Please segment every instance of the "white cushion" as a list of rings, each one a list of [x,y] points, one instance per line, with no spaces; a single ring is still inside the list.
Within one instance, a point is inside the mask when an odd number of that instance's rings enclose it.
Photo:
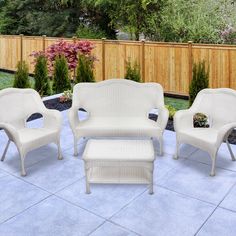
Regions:
[[[153,136],[157,136],[160,131],[160,127],[158,127],[156,122],[148,119],[139,118],[123,117],[119,118],[111,117],[95,117],[84,121],[79,123],[79,124],[76,128],[77,132],[82,136],[91,136],[89,137],[96,136],[100,137],[103,136],[148,136],[146,137]]]

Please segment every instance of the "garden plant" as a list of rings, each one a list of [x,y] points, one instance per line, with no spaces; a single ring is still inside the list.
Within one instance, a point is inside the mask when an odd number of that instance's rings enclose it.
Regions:
[[[194,63],[193,68],[193,74],[191,83],[189,89],[189,105],[191,106],[195,99],[195,98],[197,95],[201,90],[209,87],[209,69],[210,68],[206,69],[205,61],[201,61],[197,63]]]
[[[126,61],[126,70],[125,79],[134,81],[138,82],[142,82],[140,71],[140,67],[137,62],[136,60],[134,63],[134,65],[132,65],[130,59],[127,63]]]
[[[61,93],[65,91],[65,90],[69,90],[71,89],[71,85],[69,77],[69,72],[68,65],[66,59],[64,55],[58,55],[60,56],[56,56],[54,67],[53,78],[53,89],[55,93]]]
[[[93,62],[94,62],[92,58],[91,57],[86,55],[80,54],[79,56],[79,60],[77,68],[76,82],[78,83],[83,82],[95,82],[95,78],[93,70]]]
[[[35,82],[34,87],[35,90],[38,91],[41,96],[48,95],[50,94],[50,87],[48,75],[47,60],[47,58],[43,55],[39,55],[41,56],[37,57],[35,66],[34,75]]]
[[[17,70],[14,77],[14,82],[13,87],[18,88],[30,88],[29,73],[29,69],[27,63],[24,61],[19,61],[17,65]]]

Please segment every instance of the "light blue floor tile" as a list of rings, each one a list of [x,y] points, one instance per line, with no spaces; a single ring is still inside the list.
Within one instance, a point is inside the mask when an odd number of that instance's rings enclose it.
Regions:
[[[171,131],[165,130],[163,138],[163,142],[164,146],[163,147],[164,153],[166,153],[170,155],[174,155],[176,146],[176,141],[175,132]],[[179,154],[180,152],[180,158],[185,158],[187,157],[197,150],[196,148],[190,145],[186,144],[182,144],[180,147]]]
[[[94,232],[89,236],[136,236],[138,235],[134,233],[126,230],[121,227],[109,222],[106,222],[101,226]]]
[[[82,209],[72,205],[54,196],[53,196],[34,206],[26,211],[20,215],[8,221],[0,226],[0,235],[9,236],[83,236],[87,235],[96,228],[103,223],[103,219],[100,218]]]
[[[40,201],[50,195],[48,193],[38,188],[19,179],[12,176],[8,176],[0,178],[0,190],[1,188],[0,200],[1,204],[0,205],[0,223],[6,220],[11,217],[12,217],[29,207]],[[0,235],[4,235],[2,234],[0,233]]]
[[[222,200],[229,190],[236,182],[236,173],[229,171],[221,169],[217,169],[217,175],[214,177],[209,176],[210,170],[210,166],[200,163],[186,160],[183,164],[182,167],[172,170],[157,183],[162,186],[180,193],[186,194],[192,197],[215,204],[217,204]]]
[[[232,210],[236,212],[236,184],[231,190],[224,200],[221,202],[220,206],[226,208],[230,210]]]
[[[77,148],[78,146],[78,156],[76,157],[74,157],[74,147],[72,147],[64,151],[67,155],[69,155],[74,158],[78,158],[78,159],[82,160],[82,155],[84,151],[86,143],[87,143],[87,139],[85,139],[81,138],[78,143]]]
[[[113,185],[95,184],[91,185],[91,194],[85,194],[85,179],[81,179],[81,180],[59,192],[57,195],[75,204],[95,213],[105,218],[109,218],[127,204],[133,200],[133,199],[144,191],[145,191],[146,187],[145,185]]]
[[[155,194],[151,196],[145,193],[125,208],[111,219],[114,222],[139,234],[146,236],[146,235],[151,236],[187,236],[193,235],[204,222],[214,209],[212,205],[163,189],[164,188],[157,188]]]
[[[227,169],[232,171],[236,171],[236,161],[232,161],[229,152],[225,143],[223,144],[222,144],[218,152],[216,162],[216,166],[222,168]],[[201,150],[198,150],[198,151],[189,156],[188,159],[211,165],[211,159],[208,153],[205,152]],[[232,149],[236,157],[236,145],[231,145],[232,147]]]
[[[16,148],[14,144],[12,142],[9,147],[9,149],[3,162],[0,162],[0,169],[2,169],[12,174],[20,171],[21,169],[20,161],[20,157]],[[25,162],[25,166],[26,168],[31,166],[42,160],[49,158],[50,155],[51,157],[51,153],[46,151],[49,149],[42,147],[41,148],[34,150],[30,152],[26,155]],[[55,157],[56,159],[57,157],[57,153]]]
[[[23,177],[25,181],[32,183],[50,192],[54,193],[78,180],[84,176],[84,171],[83,162],[80,160],[69,160],[65,157],[66,158],[62,160],[52,159],[47,159],[43,160],[27,169],[27,176]]]
[[[177,168],[181,167],[183,165],[182,161],[183,162],[187,159],[179,159],[178,161],[174,160],[172,155],[166,154],[162,155],[164,156],[157,156],[155,161],[154,164],[154,184],[156,184],[170,171]]]
[[[7,172],[4,171],[0,169],[0,178],[4,177],[4,176],[8,175]]]
[[[217,208],[217,209],[208,220],[201,229],[197,235],[198,236],[235,236],[236,234],[236,213],[234,212],[219,208]]]

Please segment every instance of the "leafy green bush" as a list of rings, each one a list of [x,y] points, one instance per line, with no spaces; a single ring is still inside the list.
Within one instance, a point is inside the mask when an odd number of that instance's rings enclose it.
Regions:
[[[142,82],[141,77],[140,71],[140,67],[136,61],[135,62],[133,66],[132,65],[130,61],[128,61],[126,65],[126,70],[125,79],[130,80],[132,80],[138,82]]]
[[[61,93],[65,91],[65,90],[69,90],[71,89],[71,85],[69,77],[69,73],[68,66],[65,56],[59,55],[61,56],[57,56],[55,61],[53,77],[54,81],[53,85],[53,89],[55,93]]]
[[[94,26],[90,25],[90,26],[83,25],[81,24],[78,28],[76,32],[76,36],[79,38],[90,39],[97,39],[106,38],[106,33],[103,31]]]
[[[76,82],[78,83],[85,82],[95,82],[95,78],[93,70],[93,60],[91,60],[91,58],[81,54],[79,56],[79,60],[77,68]]]
[[[202,61],[198,63],[194,63],[193,68],[193,74],[191,83],[189,89],[189,105],[191,106],[194,101],[194,100],[197,95],[201,90],[209,87],[209,69],[206,70],[205,61]]]
[[[14,82],[13,87],[18,88],[28,88],[32,86],[30,86],[29,75],[29,69],[27,63],[24,61],[20,62],[18,62],[17,66],[17,70],[14,77]]]
[[[174,116],[176,112],[176,110],[173,106],[169,105],[165,105],[166,109],[167,108],[169,112],[169,119],[173,119]]]
[[[48,76],[47,61],[46,57],[42,55],[40,55],[36,60],[35,68],[34,73],[34,77],[35,81],[34,88],[37,92],[38,91],[41,96],[45,95],[49,95],[50,93],[50,88]]]

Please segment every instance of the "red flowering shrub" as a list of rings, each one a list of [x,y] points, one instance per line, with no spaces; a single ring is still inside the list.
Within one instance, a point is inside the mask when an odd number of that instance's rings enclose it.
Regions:
[[[34,52],[30,55],[35,58],[34,63],[35,63],[37,57],[41,55],[45,55],[47,57],[48,61],[48,68],[51,73],[55,65],[54,64],[57,55],[64,55],[67,61],[68,65],[70,71],[73,71],[76,67],[78,62],[79,56],[79,54],[85,55],[87,58],[88,56],[93,63],[95,59],[95,57],[91,55],[92,50],[94,47],[93,43],[89,41],[82,41],[74,42],[70,43],[63,40],[61,40],[51,45],[47,48],[45,52],[41,51],[37,52]]]

